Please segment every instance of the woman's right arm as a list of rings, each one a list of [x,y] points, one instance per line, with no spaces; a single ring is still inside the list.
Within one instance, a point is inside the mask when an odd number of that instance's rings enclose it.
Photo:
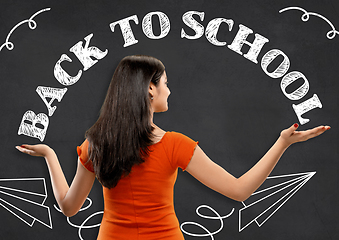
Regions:
[[[239,201],[244,201],[262,184],[269,175],[286,149],[293,143],[304,141],[319,135],[331,128],[328,126],[321,126],[305,131],[296,131],[298,126],[297,124],[281,132],[280,136],[273,146],[269,150],[252,168],[240,177],[236,178],[211,160],[209,158],[202,150],[199,146],[197,146],[191,160],[186,169],[188,172],[198,180],[210,188],[232,199]]]
[[[71,185],[70,187],[67,182],[63,172],[56,154],[53,149],[43,144],[36,145],[27,145],[17,146],[16,148],[20,151],[29,155],[34,156],[44,157],[46,161],[48,168],[55,198],[63,214],[70,217],[76,214],[82,206],[91,190],[93,184],[95,179],[95,174],[87,170],[81,163],[79,159],[76,173]]]

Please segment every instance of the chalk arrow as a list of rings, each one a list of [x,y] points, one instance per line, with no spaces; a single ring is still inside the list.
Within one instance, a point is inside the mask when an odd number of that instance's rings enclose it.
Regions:
[[[243,208],[239,210],[239,232],[243,230],[252,223],[254,222],[260,227],[277,211],[313,176],[317,172],[310,172],[306,173],[301,173],[277,176],[268,177],[264,184],[265,188],[257,191],[251,195],[251,197],[244,202],[242,202],[244,206]]]
[[[45,182],[45,179],[41,178],[30,178],[28,179],[0,179],[0,205],[31,227],[32,227],[35,221],[37,221],[46,226],[52,229],[52,223],[51,218],[50,211],[49,207],[43,205],[47,198],[47,194]]]

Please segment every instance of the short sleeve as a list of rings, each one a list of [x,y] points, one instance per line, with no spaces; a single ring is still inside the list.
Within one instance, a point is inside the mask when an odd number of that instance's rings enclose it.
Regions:
[[[193,155],[198,142],[193,140],[190,138],[180,133],[172,132],[171,133],[170,147],[171,151],[170,156],[171,165],[176,168],[179,167],[184,170],[185,170],[191,159]]]
[[[82,164],[85,168],[91,172],[94,172],[93,164],[91,160],[89,160],[88,155],[88,149],[89,143],[87,139],[82,143],[82,145],[81,146],[77,146],[77,153],[79,157],[79,159]]]

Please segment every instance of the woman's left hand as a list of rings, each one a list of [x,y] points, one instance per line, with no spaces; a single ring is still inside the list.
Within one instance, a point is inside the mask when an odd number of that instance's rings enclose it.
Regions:
[[[34,156],[45,157],[50,153],[55,152],[50,147],[44,144],[30,145],[24,144],[26,145],[16,146],[16,147],[18,150],[29,155]]]
[[[307,130],[303,131],[296,131],[299,126],[298,124],[295,124],[290,127],[291,128],[286,129],[281,132],[280,137],[285,143],[288,146],[294,143],[298,142],[302,142],[315,137],[323,133],[331,128],[330,126],[319,126],[312,129]]]

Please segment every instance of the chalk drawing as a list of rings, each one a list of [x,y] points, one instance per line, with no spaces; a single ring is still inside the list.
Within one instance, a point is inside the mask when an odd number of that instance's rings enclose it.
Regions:
[[[142,21],[142,29],[144,33],[148,38],[153,39],[159,39],[163,38],[168,35],[168,34],[170,30],[170,21],[167,15],[161,12],[157,11],[158,12],[151,12],[145,15],[145,16]],[[155,36],[153,31],[152,20],[152,16],[155,16],[153,15],[157,15],[159,19],[160,25],[160,34],[159,36]]]
[[[281,13],[290,10],[299,10],[305,13],[301,16],[301,20],[305,22],[308,21],[310,16],[314,16],[318,17],[322,19],[328,23],[332,29],[333,30],[328,31],[326,35],[328,39],[332,39],[339,33],[335,28],[334,26],[328,19],[321,15],[317,13],[311,12],[309,12],[302,8],[298,7],[289,7],[282,9],[278,12]]]
[[[254,222],[260,227],[277,211],[317,172],[308,172],[306,173],[300,173],[285,175],[268,177],[264,184],[269,186],[257,191],[251,195],[251,197],[244,202],[242,202],[244,206],[243,208],[239,210],[239,233],[252,223]]]
[[[227,218],[233,214],[234,210],[234,207],[228,215],[224,216],[220,216],[220,214],[211,207],[207,205],[200,205],[196,210],[197,215],[203,218],[207,219],[218,220],[220,221],[220,225],[219,229],[213,232],[210,232],[207,228],[200,224],[195,222],[186,222],[182,223],[180,227],[183,233],[184,233],[190,236],[197,237],[211,237],[212,240],[214,240],[213,234],[214,235],[218,233],[222,230],[224,225],[223,220],[223,219]],[[185,230],[184,227],[186,225],[194,225],[199,227],[205,231],[206,233],[204,234],[192,233]],[[212,211],[216,216],[207,216],[200,213],[199,210],[202,208],[206,208]]]
[[[12,33],[20,26],[26,23],[28,23],[29,28],[33,30],[34,29],[37,27],[37,23],[33,20],[34,17],[43,12],[51,10],[51,8],[46,8],[39,11],[34,14],[28,19],[22,21],[15,25],[11,30],[7,36],[5,43],[3,43],[0,47],[0,52],[5,46],[8,50],[12,50],[14,48],[14,44],[13,43],[9,41],[9,39]]]
[[[40,113],[36,115],[33,111],[29,110],[27,111],[26,111],[22,118],[20,126],[18,130],[18,135],[24,134],[24,135],[32,137],[37,138],[41,141],[43,141],[45,137],[49,123],[49,119],[47,115],[43,113]]]
[[[48,115],[51,116],[52,116],[57,107],[55,106],[52,107],[51,105],[55,99],[57,99],[59,103],[62,99],[67,90],[67,88],[59,89],[61,88],[55,88],[49,87],[39,86],[35,89],[38,94],[42,99],[46,106],[48,110]],[[51,100],[48,103],[47,98]]]
[[[37,221],[51,229],[52,229],[52,223],[50,211],[49,207],[43,205],[47,198],[47,193],[46,186],[44,178],[20,178],[18,179],[0,179],[0,205],[17,217],[25,223],[32,227],[35,221]]]
[[[78,228],[78,235],[80,239],[80,240],[84,240],[81,233],[82,229],[89,229],[93,228],[100,227],[101,223],[101,222],[97,224],[93,225],[85,225],[91,218],[97,215],[99,215],[104,213],[103,211],[99,211],[92,214],[84,220],[81,224],[82,225],[77,225],[71,222],[70,217],[67,217],[67,221],[69,225],[75,228]],[[90,208],[92,204],[92,200],[90,198],[86,198],[87,202],[88,200],[88,205],[80,209],[79,212],[84,211]],[[57,211],[61,213],[62,212],[55,204],[54,207]]]

